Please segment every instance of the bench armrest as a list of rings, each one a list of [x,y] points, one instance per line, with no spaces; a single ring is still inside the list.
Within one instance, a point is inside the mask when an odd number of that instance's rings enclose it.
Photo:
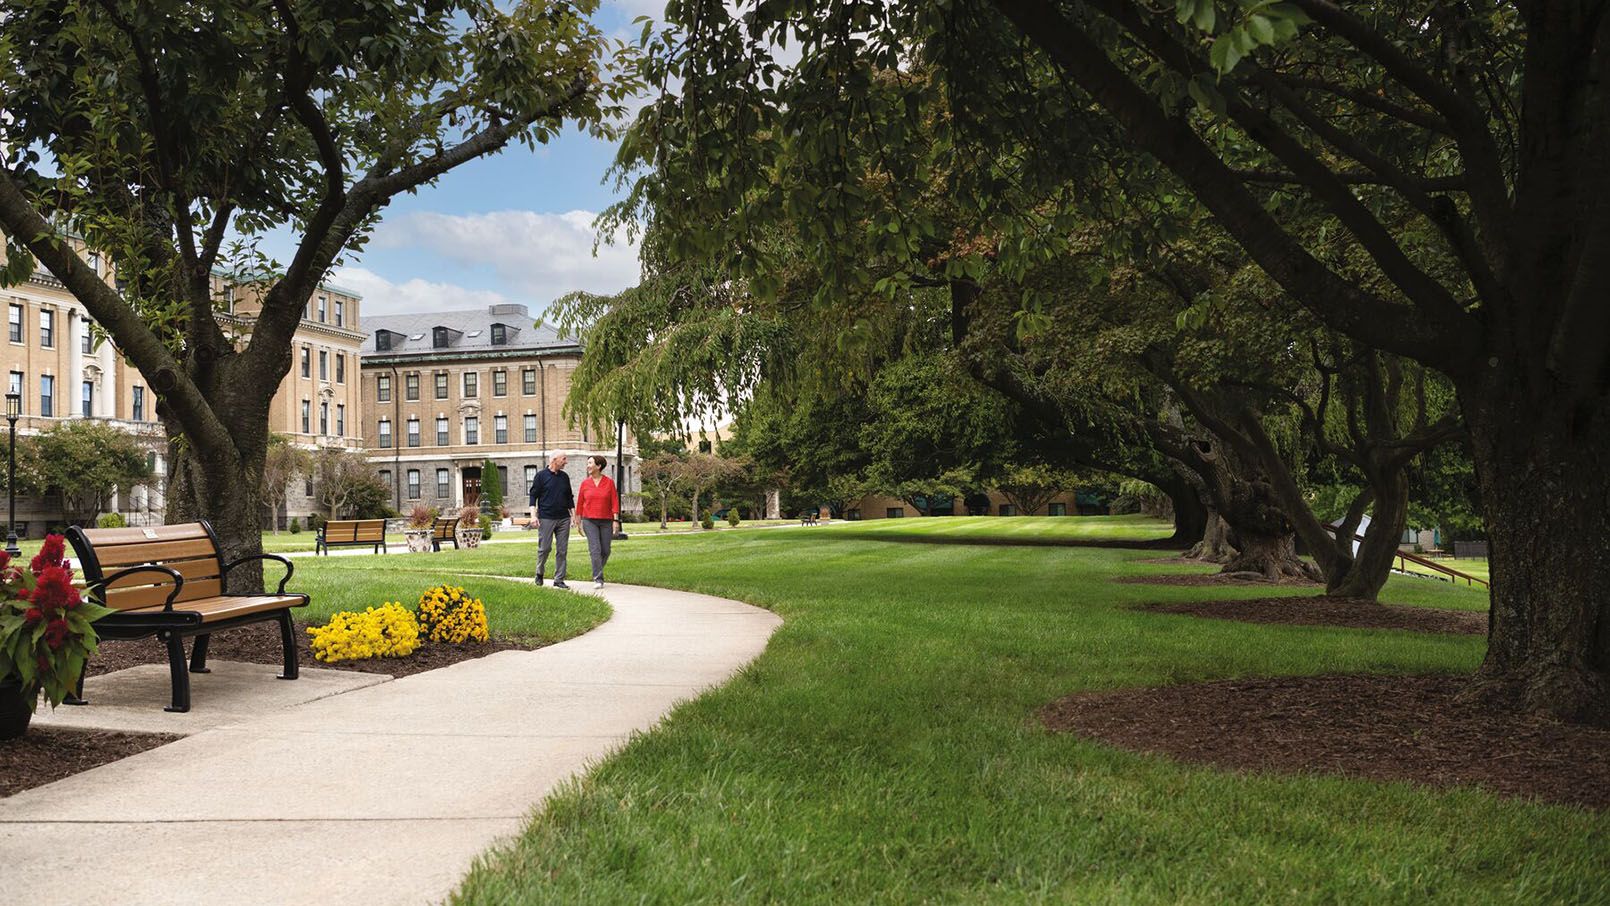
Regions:
[[[174,580],[174,587],[164,603],[164,611],[170,611],[185,582],[184,577],[169,567],[152,564],[148,564],[123,569],[104,577],[96,582],[88,583],[85,587],[86,592],[99,599],[98,603],[105,604],[105,596],[106,586],[124,577],[142,572],[151,572],[162,573]]]
[[[220,578],[225,589],[227,589],[227,576],[230,570],[243,563],[254,560],[276,560],[285,566],[286,572],[279,584],[276,594],[284,594],[286,585],[294,573],[294,566],[287,558],[273,554],[261,553],[239,558],[222,566]]]

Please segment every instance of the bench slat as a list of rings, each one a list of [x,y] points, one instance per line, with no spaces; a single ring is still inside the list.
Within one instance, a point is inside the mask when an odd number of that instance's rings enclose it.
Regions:
[[[149,544],[154,542],[193,539],[209,539],[208,532],[199,522],[175,525],[154,526],[149,528],[132,527],[82,530],[85,538],[98,550],[105,546],[132,544]]]
[[[216,622],[248,614],[304,606],[305,602],[300,595],[270,595],[256,596],[220,596],[188,602],[183,606],[175,605],[175,611],[200,613],[203,623]],[[131,616],[162,612],[161,605],[123,612]]]
[[[161,563],[171,560],[182,560],[206,558],[216,559],[217,553],[210,538],[203,537],[194,539],[150,542],[107,546],[96,544],[94,548],[97,561],[107,574],[125,566],[156,562]]]
[[[162,584],[133,587],[121,587],[106,593],[106,606],[119,610],[126,610],[163,605],[172,590],[172,582]],[[187,609],[183,605],[196,600],[204,600],[221,595],[222,585],[217,578],[186,582],[175,604],[175,609]]]

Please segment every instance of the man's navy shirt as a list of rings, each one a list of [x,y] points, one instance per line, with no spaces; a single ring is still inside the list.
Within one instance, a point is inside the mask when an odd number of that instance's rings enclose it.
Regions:
[[[551,519],[568,518],[574,505],[574,498],[568,473],[563,471],[556,472],[546,467],[539,470],[531,488],[529,505],[537,507],[539,517]]]

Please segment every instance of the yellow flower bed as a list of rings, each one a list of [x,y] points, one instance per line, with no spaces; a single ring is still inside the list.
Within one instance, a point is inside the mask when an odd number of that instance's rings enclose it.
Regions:
[[[482,600],[470,598],[463,588],[444,584],[430,588],[419,599],[418,618],[421,629],[431,641],[458,644],[469,642],[486,643],[489,639],[487,619]]]
[[[306,630],[312,638],[311,646],[316,658],[326,663],[380,657],[401,657],[413,653],[420,644],[420,626],[413,613],[398,602],[388,602],[377,608],[371,607],[360,613],[348,611],[338,612],[324,627],[310,627]]]

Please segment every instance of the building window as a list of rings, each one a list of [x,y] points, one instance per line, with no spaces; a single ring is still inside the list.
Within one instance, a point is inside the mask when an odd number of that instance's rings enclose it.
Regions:
[[[1066,503],[1049,503],[1049,516],[1067,516],[1067,508]]]
[[[94,350],[93,338],[87,321],[83,323],[80,340],[80,349],[82,354],[93,354]]]
[[[45,348],[54,348],[54,312],[49,310],[41,310],[40,315],[40,345]]]
[[[335,371],[335,379],[336,383],[345,383],[345,356],[341,353],[337,353],[335,359],[336,364]]]
[[[132,419],[135,421],[142,421],[145,419],[144,408],[144,388],[140,385],[134,385],[132,388]]]
[[[18,343],[23,342],[23,307],[19,304],[9,304],[9,338],[11,342]]]
[[[339,327],[344,326],[344,302],[340,300],[335,300],[334,305],[335,325]]]
[[[437,372],[434,376],[434,383],[435,399],[440,400],[448,399],[449,381],[447,372]]]
[[[448,428],[448,419],[444,417],[438,417],[436,420],[436,446],[445,446],[449,445]]]
[[[447,348],[450,344],[450,334],[448,329],[444,327],[435,327],[433,330],[433,348]]]
[[[311,476],[304,476],[304,496],[311,498],[314,494],[314,483]],[[381,475],[382,479],[389,485],[390,473],[382,470]]]
[[[449,497],[449,470],[444,468],[438,468],[436,471],[436,498],[445,498]]]
[[[846,511],[846,519],[852,521],[861,520],[861,511],[857,508],[851,508]]]
[[[503,397],[507,395],[507,374],[505,369],[497,369],[492,372],[493,384],[493,393],[495,397]]]
[[[377,386],[377,398],[379,402],[389,402],[391,399],[391,380],[389,375],[384,374],[380,374],[376,376]]]
[[[886,509],[886,518],[904,518],[904,512],[903,507],[890,507]]]
[[[94,252],[90,252],[87,257],[87,262],[90,269],[94,274],[99,275],[101,271],[101,259],[99,253]]]
[[[408,401],[415,401],[419,400],[419,375],[416,371],[405,375],[405,399]]]
[[[508,489],[508,470],[506,466],[497,466],[497,476],[499,491],[506,494]]]
[[[317,320],[322,323],[327,321],[327,296],[319,296],[317,299]]]
[[[998,506],[998,516],[1016,516],[1016,508],[1013,504],[1004,503]]]
[[[345,408],[344,404],[337,404],[336,409],[336,433],[338,437],[344,437],[345,433]]]
[[[17,396],[21,399],[25,410],[25,396],[23,384],[23,373],[19,371],[11,371],[8,392]]]
[[[534,368],[526,368],[522,370],[522,387],[524,395],[534,395],[536,392],[536,372]]]
[[[311,351],[310,347],[303,346],[301,352],[301,377],[306,378],[311,378]]]
[[[491,325],[491,341],[493,345],[505,345],[507,338],[505,325],[499,323]]]
[[[386,486],[388,491],[393,487],[392,476],[392,471],[385,469],[381,469],[378,474],[380,479]],[[308,486],[308,495],[312,496],[312,484],[310,479]]]
[[[415,500],[420,499],[421,493],[421,482],[420,471],[417,469],[409,469],[407,472],[407,493],[408,499]]]
[[[464,427],[465,443],[468,445],[475,445],[479,443],[479,422],[478,417],[470,416],[465,418]]]
[[[478,397],[478,373],[473,371],[468,371],[463,373],[463,398],[468,399],[472,399]]]
[[[311,434],[311,404],[309,400],[305,399],[301,401],[301,433],[307,434]]]
[[[420,424],[419,419],[411,417],[407,421],[407,447],[420,447]]]
[[[54,377],[50,375],[41,375],[40,380],[40,386],[41,400],[40,415],[51,418],[54,414]]]
[[[378,425],[378,430],[380,445],[381,448],[391,448],[392,444],[391,423],[389,419],[380,419]]]
[[[327,350],[320,350],[318,358],[319,364],[319,379],[326,382],[329,378],[328,357],[329,355]]]
[[[523,419],[524,439],[524,443],[537,443],[537,427],[536,416],[533,414],[526,414]]]
[[[392,336],[390,332],[385,330],[376,331],[375,337],[376,351],[389,351],[392,347]]]
[[[90,381],[83,381],[81,385],[81,412],[82,416],[87,418],[93,416],[94,412],[94,384]]]
[[[319,413],[319,426],[321,435],[329,435],[329,403],[321,401]]]
[[[524,466],[525,488],[528,493],[534,484],[537,473],[537,466],[533,465]]]
[[[500,444],[506,444],[508,441],[508,424],[507,417],[503,415],[498,415],[494,417],[494,427],[495,443]]]

